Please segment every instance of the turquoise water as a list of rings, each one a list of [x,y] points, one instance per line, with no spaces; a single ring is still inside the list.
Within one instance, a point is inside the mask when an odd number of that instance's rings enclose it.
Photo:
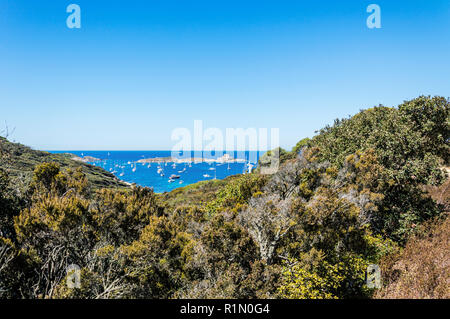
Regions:
[[[88,163],[93,165],[98,166],[112,173],[120,179],[129,183],[135,183],[139,185],[153,188],[155,192],[161,193],[168,191],[204,180],[221,179],[231,175],[240,174],[244,173],[248,168],[247,163],[252,163],[256,167],[257,160],[264,152],[251,151],[230,153],[233,158],[245,159],[245,162],[233,163],[186,163],[179,163],[174,165],[174,162],[160,163],[137,163],[138,160],[143,159],[161,157],[171,157],[171,151],[69,151],[49,151],[52,153],[70,153],[81,157],[86,156],[90,156],[100,160]],[[179,179],[169,182],[169,178],[172,174],[179,175]],[[211,155],[205,156],[205,158],[216,158],[223,154]],[[199,157],[195,153],[192,157]]]

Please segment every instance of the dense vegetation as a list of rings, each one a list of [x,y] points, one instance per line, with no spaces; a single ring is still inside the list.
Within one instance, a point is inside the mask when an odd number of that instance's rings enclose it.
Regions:
[[[71,159],[76,156],[72,154],[52,154],[47,152],[34,150],[26,146],[16,143],[12,143],[0,136],[0,169],[7,171],[12,183],[16,184],[16,188],[25,189],[32,179],[33,171],[36,166],[45,162],[53,162],[58,164],[62,167],[74,169],[80,167],[87,178],[92,188],[127,188],[128,185],[120,181],[112,174],[98,167]]]
[[[448,185],[440,186],[446,179],[444,168],[449,162],[449,100],[438,97],[420,97],[394,108],[375,107],[323,129],[314,138],[301,140],[290,152],[280,150],[282,166],[274,175],[250,174],[233,176],[221,181],[203,182],[163,194],[155,194],[151,189],[138,187],[122,189],[92,187],[92,182],[83,167],[73,167],[46,157],[34,169],[32,177],[25,185],[25,191],[19,191],[17,182],[11,182],[11,170],[4,166],[5,157],[12,163],[11,150],[3,149],[0,176],[0,297],[7,298],[294,298],[450,297],[446,282],[449,272],[448,241]],[[384,287],[378,291],[365,287],[365,272],[368,264],[380,264],[384,277]],[[81,269],[81,288],[69,289],[66,284],[66,266],[77,263]],[[429,275],[423,276],[422,266]]]

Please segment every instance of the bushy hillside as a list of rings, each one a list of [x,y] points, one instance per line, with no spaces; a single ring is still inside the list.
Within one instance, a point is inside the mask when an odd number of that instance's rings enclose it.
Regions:
[[[415,255],[424,228],[432,221],[438,225],[424,242],[431,251],[443,252],[449,235],[445,221],[448,188],[441,185],[447,177],[442,167],[448,163],[449,135],[449,99],[420,97],[395,108],[379,107],[363,111],[322,130],[316,137],[300,141],[291,152],[281,151],[281,168],[273,175],[250,174],[234,176],[222,181],[205,182],[178,189],[168,194],[155,194],[148,188],[134,187],[126,191],[118,189],[94,189],[83,169],[70,169],[49,162],[35,167],[27,194],[16,193],[16,186],[3,171],[0,175],[0,294],[3,298],[357,298],[411,296],[402,292],[410,280],[405,272],[397,276],[391,265],[412,265],[420,270],[422,260],[427,269],[436,269],[436,277],[416,275],[426,281],[442,278],[448,268],[449,254],[440,254],[438,259],[425,252]],[[369,264],[380,264],[384,270],[385,287],[379,293],[365,284],[365,272]],[[74,263],[81,268],[81,287],[73,289],[66,286],[66,266]],[[447,297],[440,284],[416,283],[428,292],[419,296]]]
[[[17,183],[22,184],[25,188],[31,180],[32,174],[36,165],[46,162],[54,162],[64,168],[68,168],[75,169],[80,167],[93,188],[108,188],[127,187],[127,185],[119,180],[112,174],[98,167],[72,160],[74,154],[52,154],[47,152],[34,150],[26,146],[16,143],[12,143],[0,136],[0,169],[7,171],[9,177]]]
[[[400,252],[385,257],[381,262],[381,266],[384,273],[384,287],[376,295],[377,298],[426,299],[435,298],[450,299],[450,287],[449,283],[450,269],[449,255],[450,243],[450,218],[448,217],[421,225],[420,231],[409,239],[404,249]]]
[[[359,151],[373,150],[378,162],[383,169],[378,191],[384,196],[378,207],[384,213],[378,216],[374,226],[378,232],[383,230],[386,236],[393,238],[400,239],[405,236],[412,224],[418,224],[436,213],[434,206],[423,192],[422,185],[440,185],[446,177],[443,167],[448,164],[450,152],[450,137],[449,100],[441,97],[421,97],[405,102],[397,108],[389,108],[381,106],[363,111],[348,119],[336,121],[334,125],[322,129],[319,134],[310,141],[309,145],[318,148],[318,159],[323,162],[328,162],[339,167],[343,166],[347,157]]]

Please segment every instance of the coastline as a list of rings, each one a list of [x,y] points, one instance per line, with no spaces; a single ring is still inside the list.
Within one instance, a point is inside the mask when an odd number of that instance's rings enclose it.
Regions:
[[[215,159],[207,158],[185,158],[163,157],[154,157],[156,158],[152,158],[142,159],[138,160],[137,163],[192,163],[245,163],[245,159],[224,159],[223,157]]]

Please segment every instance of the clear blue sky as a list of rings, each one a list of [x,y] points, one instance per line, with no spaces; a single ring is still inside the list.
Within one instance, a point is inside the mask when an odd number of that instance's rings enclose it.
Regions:
[[[203,120],[206,127],[279,127],[282,147],[290,148],[301,138],[314,135],[314,131],[333,121],[380,103],[391,106],[423,94],[450,96],[450,4],[449,0],[425,1],[278,1],[212,0],[104,1],[82,0],[58,1],[0,0],[0,122],[16,128],[13,139],[37,149],[58,150],[130,150],[171,149],[174,143],[170,138],[172,129],[179,127],[192,128],[194,119]],[[82,28],[78,30],[66,28],[66,8],[71,2],[81,6]],[[382,29],[366,28],[366,8],[371,2],[381,6]]]

